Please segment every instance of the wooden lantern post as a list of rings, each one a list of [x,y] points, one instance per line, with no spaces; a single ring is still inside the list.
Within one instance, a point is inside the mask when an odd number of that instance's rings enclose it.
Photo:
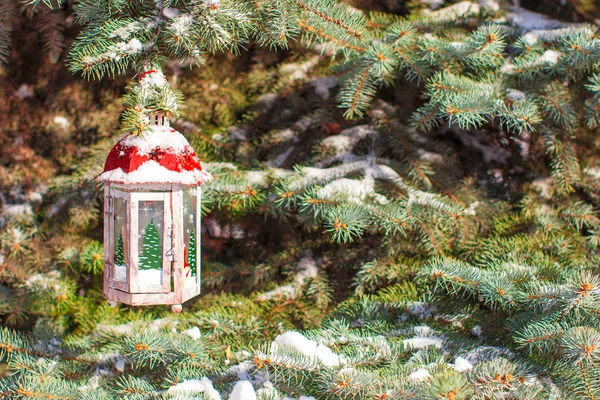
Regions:
[[[213,178],[208,172],[203,171],[198,157],[183,135],[170,127],[168,119],[161,115],[150,115],[150,127],[140,136],[130,134],[122,138],[114,147],[108,155],[103,172],[96,179],[105,183],[104,200],[104,293],[111,304],[118,302],[134,306],[170,304],[175,312],[181,311],[181,304],[200,293],[201,287],[200,249],[201,185]]]

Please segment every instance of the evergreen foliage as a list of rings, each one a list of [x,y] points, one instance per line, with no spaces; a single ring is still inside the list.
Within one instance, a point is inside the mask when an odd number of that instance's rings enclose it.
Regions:
[[[589,2],[550,3],[562,12],[548,17],[503,2],[487,1],[431,5],[402,2],[406,16],[360,9],[334,0],[318,0],[6,1],[0,0],[0,97],[0,115],[8,117],[0,133],[0,268],[0,356],[6,368],[0,382],[0,398],[179,399],[228,397],[250,381],[258,399],[302,398],[529,399],[599,399],[598,331],[599,164],[600,84],[598,30],[588,16]],[[109,307],[102,297],[101,189],[93,182],[119,130],[142,133],[153,111],[167,116],[175,128],[185,133],[215,180],[204,188],[202,244],[191,235],[187,262],[195,267],[195,246],[203,245],[203,294],[176,316],[162,307]],[[159,235],[152,221],[144,234],[141,269],[161,260]],[[161,68],[168,81],[144,81],[144,71]],[[72,70],[99,81],[84,82],[61,67],[64,60]],[[373,2],[380,10],[393,2]]]

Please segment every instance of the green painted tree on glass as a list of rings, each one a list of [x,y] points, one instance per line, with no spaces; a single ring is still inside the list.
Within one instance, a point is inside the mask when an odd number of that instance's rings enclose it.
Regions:
[[[162,269],[161,254],[162,253],[160,236],[152,219],[144,231],[143,240],[142,254],[139,259],[139,269],[141,270]]]
[[[120,232],[117,242],[115,257],[115,264],[120,266],[124,266],[125,264],[124,247],[124,243],[122,234]]]
[[[187,264],[189,265],[190,269],[190,276],[196,276],[196,245],[195,234],[193,230],[192,230],[190,234],[189,244],[187,252]]]

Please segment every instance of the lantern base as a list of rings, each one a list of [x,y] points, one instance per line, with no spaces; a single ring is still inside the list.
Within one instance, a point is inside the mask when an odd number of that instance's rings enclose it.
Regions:
[[[180,313],[182,310],[183,309],[181,304],[174,304],[176,305],[172,305],[171,308],[172,312],[176,313]]]
[[[109,288],[104,292],[109,302],[117,302],[132,306],[165,305],[181,306],[182,303],[200,294],[200,292],[197,288],[195,284],[187,288],[184,292],[156,293],[129,293],[113,288]]]

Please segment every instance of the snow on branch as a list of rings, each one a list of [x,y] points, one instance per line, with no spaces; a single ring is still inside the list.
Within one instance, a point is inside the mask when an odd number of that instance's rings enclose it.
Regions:
[[[303,286],[308,279],[315,278],[318,274],[318,267],[310,252],[307,252],[298,262],[296,268],[296,274],[293,281],[289,284],[277,288],[262,294],[255,299],[258,301],[267,301],[283,297],[286,298],[295,299],[299,294]]]

